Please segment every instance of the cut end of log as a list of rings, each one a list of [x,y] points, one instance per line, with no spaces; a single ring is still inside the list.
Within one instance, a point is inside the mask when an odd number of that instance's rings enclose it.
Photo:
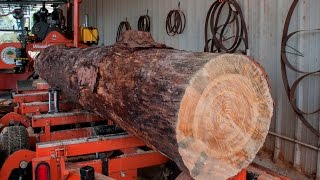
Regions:
[[[192,177],[196,179],[226,179],[237,174],[242,169],[248,166],[254,158],[256,154],[263,145],[268,132],[273,111],[273,103],[266,75],[263,69],[247,56],[239,55],[231,55],[225,54],[217,57],[208,62],[200,71],[194,75],[189,84],[181,101],[176,132],[176,136],[179,146],[179,152],[185,165],[188,169]]]

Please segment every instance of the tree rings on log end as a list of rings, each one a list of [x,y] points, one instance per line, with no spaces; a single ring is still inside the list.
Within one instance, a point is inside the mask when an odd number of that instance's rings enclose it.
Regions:
[[[211,59],[207,64],[192,77],[181,102],[180,107],[176,132],[176,136],[179,146],[179,152],[185,165],[189,169],[190,175],[196,179],[226,179],[237,174],[242,169],[246,167],[250,164],[261,147],[262,147],[268,132],[273,111],[273,103],[267,78],[263,69],[247,56],[224,54]]]

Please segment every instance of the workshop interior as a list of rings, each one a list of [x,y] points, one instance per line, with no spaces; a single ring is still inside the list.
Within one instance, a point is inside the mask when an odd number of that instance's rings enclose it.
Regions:
[[[319,90],[320,56],[319,45],[320,39],[319,0],[259,0],[108,0],[0,0],[0,180],[198,180],[320,180],[320,97]]]

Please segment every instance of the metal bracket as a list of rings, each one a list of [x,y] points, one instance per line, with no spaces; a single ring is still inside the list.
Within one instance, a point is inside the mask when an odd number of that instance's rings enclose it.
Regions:
[[[65,147],[61,147],[63,148],[54,149],[51,154],[51,157],[55,159],[62,158],[62,157],[66,157],[67,155]]]

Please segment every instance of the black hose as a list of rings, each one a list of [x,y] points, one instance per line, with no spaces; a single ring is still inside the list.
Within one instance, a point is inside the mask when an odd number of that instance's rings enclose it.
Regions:
[[[151,27],[150,29],[150,27],[151,21],[149,16],[147,15],[142,15],[144,16],[140,16],[138,22],[138,30],[141,31],[150,32]]]
[[[205,45],[204,52],[220,52],[233,53],[238,51],[238,49],[242,42],[244,43],[245,49],[240,51],[245,54],[248,47],[248,35],[246,26],[242,11],[239,4],[234,0],[224,0],[226,1],[217,0],[210,7],[206,17],[205,26]],[[228,26],[232,24],[235,28],[234,35],[229,37],[225,37],[228,31]],[[222,11],[227,8],[227,15],[223,23],[222,21]],[[231,46],[229,44],[231,40]],[[228,48],[226,42],[228,42]]]
[[[131,30],[131,27],[129,22],[127,21],[121,21],[123,22],[119,22],[121,23],[119,24],[116,38],[116,42],[118,42],[121,36],[121,35],[124,31]]]
[[[184,30],[186,25],[186,18],[184,13],[180,10],[171,10],[168,14],[166,20],[166,31],[169,36],[173,36],[177,34],[181,34]]]

